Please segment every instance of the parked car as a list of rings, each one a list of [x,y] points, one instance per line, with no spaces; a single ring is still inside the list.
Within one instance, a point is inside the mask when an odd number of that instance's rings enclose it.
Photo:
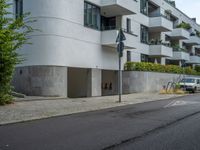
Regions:
[[[188,77],[183,79],[182,79],[179,84],[180,84],[180,87],[187,90],[188,91],[190,91],[194,93],[197,91],[200,91],[200,78]]]

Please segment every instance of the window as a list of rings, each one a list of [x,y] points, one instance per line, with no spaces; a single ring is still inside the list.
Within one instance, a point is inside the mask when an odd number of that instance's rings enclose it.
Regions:
[[[16,18],[19,18],[23,16],[23,0],[15,0],[15,8]]]
[[[197,80],[197,84],[200,84],[200,80],[198,78]]]
[[[146,26],[141,25],[141,42],[147,44],[148,44],[149,38],[149,36],[148,27],[144,27]]]
[[[100,30],[100,8],[90,3],[86,2],[84,2],[84,25],[91,28]]]
[[[148,0],[140,0],[140,7],[141,9],[140,10],[142,14],[148,15]]]
[[[102,16],[101,19],[101,29],[104,30],[111,30],[116,29],[116,17],[106,17]]]
[[[141,62],[149,62],[149,59],[148,55],[142,54],[141,55]]]
[[[127,62],[130,62],[131,60],[131,51],[127,51]]]
[[[131,19],[127,18],[126,22],[127,30],[128,33],[131,33]]]

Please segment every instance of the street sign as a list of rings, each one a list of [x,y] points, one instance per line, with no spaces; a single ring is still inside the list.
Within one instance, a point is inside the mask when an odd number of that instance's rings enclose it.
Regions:
[[[120,58],[121,57],[123,56],[124,44],[123,42],[119,42],[119,44],[117,46],[117,50],[119,54]]]
[[[124,44],[125,43],[121,42],[117,45],[117,51],[119,52],[124,50]]]
[[[119,102],[121,102],[122,90],[122,77],[121,62],[121,58],[123,55],[124,45],[123,41],[127,40],[126,39],[126,38],[122,30],[123,29],[120,29],[117,37],[116,42],[118,45],[117,44],[117,49],[119,56],[119,64],[118,79],[118,88],[119,98]]]
[[[126,40],[126,38],[122,30],[123,29],[120,29],[116,40],[116,43],[118,43]]]

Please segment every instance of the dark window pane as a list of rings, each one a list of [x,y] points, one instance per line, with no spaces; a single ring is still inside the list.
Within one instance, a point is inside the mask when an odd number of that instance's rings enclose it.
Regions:
[[[101,21],[100,14],[100,8],[90,3],[86,2],[84,4],[84,25],[91,28],[98,29],[99,31],[100,27],[100,19]]]
[[[142,25],[141,26],[141,42],[144,43],[148,44],[149,38],[149,36],[148,27],[146,27]]]
[[[23,0],[15,0],[15,8],[16,18],[18,18],[23,16]]]
[[[126,22],[127,28],[127,32],[130,33],[131,31],[131,21],[128,17]]]
[[[131,60],[131,52],[129,51],[127,51],[127,62],[130,62]]]

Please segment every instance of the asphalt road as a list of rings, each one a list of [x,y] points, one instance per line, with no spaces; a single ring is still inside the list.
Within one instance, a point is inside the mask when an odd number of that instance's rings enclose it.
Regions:
[[[0,150],[104,150],[114,149],[119,150],[173,150],[200,150],[200,94],[168,100],[158,101],[109,109],[98,111],[77,114],[34,121],[0,126]]]

